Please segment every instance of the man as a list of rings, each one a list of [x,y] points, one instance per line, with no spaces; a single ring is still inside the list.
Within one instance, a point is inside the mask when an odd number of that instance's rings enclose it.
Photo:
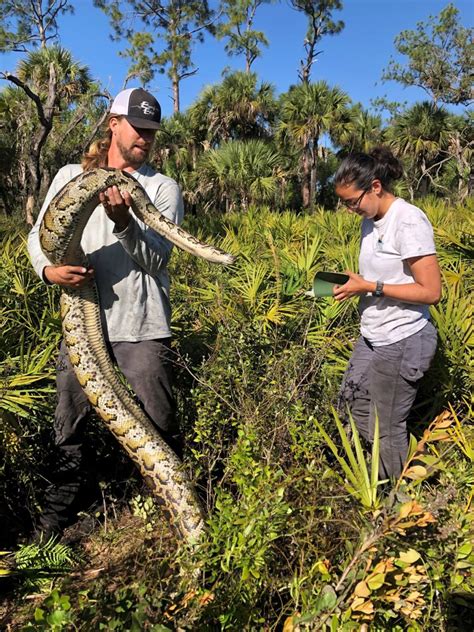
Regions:
[[[84,231],[81,243],[91,265],[87,268],[69,265],[53,266],[41,251],[39,240],[39,225],[52,198],[66,183],[83,170],[107,166],[127,171],[140,182],[159,211],[178,225],[183,219],[183,203],[180,189],[175,181],[154,171],[146,162],[151,150],[161,117],[161,106],[152,95],[142,89],[128,89],[119,93],[113,102],[108,118],[106,135],[91,146],[81,165],[67,165],[60,170],[52,182],[37,220],[28,238],[28,249],[32,263],[37,273],[46,283],[69,287],[81,287],[95,277],[100,299],[102,324],[112,357],[124,374],[148,415],[171,447],[180,455],[181,443],[175,416],[175,402],[172,392],[172,374],[170,358],[170,323],[169,280],[167,266],[172,247],[168,241],[141,222],[130,209],[131,199],[129,192],[121,193],[115,186],[100,194],[102,204],[95,209]],[[44,537],[61,532],[71,522],[74,504],[77,499],[84,476],[83,429],[91,407],[75,376],[63,342],[60,349],[57,368],[57,387],[58,401],[54,422],[54,437],[58,456],[38,528]]]

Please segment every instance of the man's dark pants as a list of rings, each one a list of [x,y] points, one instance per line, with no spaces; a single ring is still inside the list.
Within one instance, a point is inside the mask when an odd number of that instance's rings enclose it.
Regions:
[[[54,440],[56,448],[56,459],[51,474],[51,484],[46,492],[43,512],[40,517],[40,530],[59,533],[71,520],[71,509],[87,476],[84,460],[84,427],[91,411],[91,407],[73,371],[64,342],[62,341],[58,358],[56,379],[58,400],[54,422]],[[172,393],[173,377],[170,344],[170,338],[136,342],[114,342],[109,344],[111,356],[123,373],[145,411],[170,446],[181,456],[181,438],[176,420],[176,404]]]

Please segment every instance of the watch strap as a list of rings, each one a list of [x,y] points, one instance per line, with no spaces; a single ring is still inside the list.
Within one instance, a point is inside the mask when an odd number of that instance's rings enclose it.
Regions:
[[[380,280],[377,280],[376,283],[376,287],[374,292],[374,296],[378,297],[382,297],[384,295],[383,290],[384,286],[384,282]]]

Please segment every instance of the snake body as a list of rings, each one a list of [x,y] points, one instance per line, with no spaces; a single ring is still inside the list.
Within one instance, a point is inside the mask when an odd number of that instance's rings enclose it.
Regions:
[[[97,289],[94,282],[77,289],[63,288],[60,301],[63,335],[76,376],[92,406],[138,467],[169,521],[180,537],[188,541],[197,540],[204,526],[202,509],[193,486],[183,471],[181,462],[118,378],[103,338]],[[39,237],[42,250],[52,264],[87,266],[87,259],[80,245],[83,231],[91,214],[99,204],[99,193],[116,184],[120,191],[129,191],[132,198],[132,210],[138,218],[181,249],[216,263],[231,264],[234,256],[198,240],[162,215],[153,205],[142,187],[133,176],[118,170],[102,168],[81,173],[74,178],[52,199],[41,223]]]

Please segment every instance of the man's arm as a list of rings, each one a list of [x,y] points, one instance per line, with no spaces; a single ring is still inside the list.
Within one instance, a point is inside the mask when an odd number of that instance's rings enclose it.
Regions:
[[[93,275],[93,271],[79,266],[54,266],[47,258],[44,254],[41,248],[39,238],[39,231],[42,219],[52,199],[74,176],[81,172],[80,165],[67,165],[58,172],[53,180],[47,193],[37,219],[28,236],[27,246],[31,262],[36,272],[41,279],[47,283],[60,285],[64,287],[79,287],[88,281]]]

